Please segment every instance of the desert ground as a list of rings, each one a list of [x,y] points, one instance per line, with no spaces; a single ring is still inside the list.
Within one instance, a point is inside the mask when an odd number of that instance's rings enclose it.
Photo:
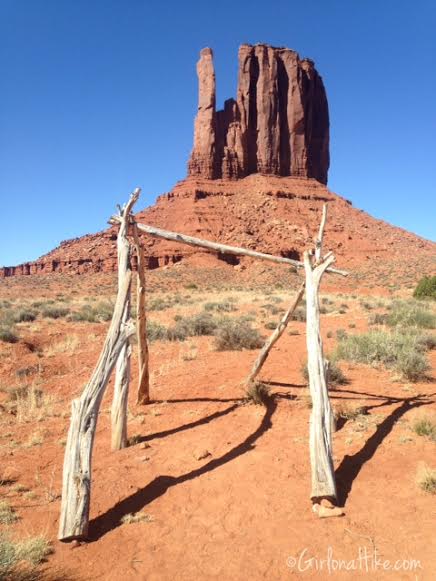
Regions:
[[[132,347],[132,378],[129,402],[129,447],[117,452],[110,452],[110,410],[113,382],[108,387],[100,413],[93,458],[90,536],[88,542],[60,543],[57,539],[63,459],[72,399],[78,397],[91,374],[105,338],[116,291],[115,274],[14,277],[0,282],[2,333],[0,344],[0,537],[28,547],[33,538],[41,540],[33,555],[25,554],[12,575],[4,569],[3,579],[206,580],[314,579],[433,580],[436,572],[435,502],[436,387],[435,304],[411,299],[414,285],[366,286],[345,283],[327,275],[321,294],[321,324],[325,351],[339,370],[328,387],[338,426],[334,435],[334,455],[339,501],[346,515],[322,520],[313,513],[310,498],[309,421],[311,404],[304,368],[306,358],[304,307],[300,308],[260,373],[262,403],[247,396],[243,383],[258,353],[259,337],[268,337],[292,299],[299,277],[282,267],[264,267],[263,273],[237,280],[230,265],[220,271],[199,268],[188,273],[181,266],[147,273],[150,341],[151,403],[143,407],[135,404],[137,374],[135,342]],[[380,337],[405,335],[416,350],[380,359],[370,354],[366,363],[352,355],[353,338],[369,333]],[[220,344],[220,328],[234,318],[248,334]]]

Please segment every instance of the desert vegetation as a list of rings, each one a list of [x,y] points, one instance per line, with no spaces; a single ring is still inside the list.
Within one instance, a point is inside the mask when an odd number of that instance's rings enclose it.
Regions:
[[[142,452],[147,434],[170,430],[178,423],[178,413],[186,414],[188,424],[202,417],[199,404],[191,402],[170,405],[184,386],[196,385],[198,399],[240,398],[243,423],[249,423],[261,413],[268,413],[273,403],[285,402],[286,388],[274,385],[275,381],[304,386],[294,389],[299,399],[287,403],[297,416],[307,417],[310,401],[307,395],[307,379],[300,381],[305,361],[305,306],[298,307],[283,338],[285,357],[281,356],[280,343],[257,381],[244,390],[241,384],[265,339],[274,329],[289,304],[292,293],[275,285],[252,288],[210,288],[207,293],[201,280],[195,287],[178,291],[151,290],[148,301],[153,305],[147,320],[152,365],[151,390],[162,403],[153,403],[138,413],[130,402],[132,430],[130,440],[133,463],[137,455],[150,466],[156,454],[153,443]],[[62,297],[44,295],[18,298],[5,297],[0,304],[1,327],[15,334],[14,342],[1,341],[0,358],[3,368],[0,378],[0,448],[7,465],[31,464],[40,453],[51,455],[57,450],[56,463],[59,468],[66,439],[71,391],[80,392],[100,349],[114,305],[113,285],[62,291]],[[321,295],[323,337],[330,364],[330,385],[336,422],[335,445],[340,453],[353,454],[378,428],[388,414],[387,408],[371,409],[375,402],[349,392],[372,392],[384,403],[383,394],[393,391],[398,397],[430,390],[434,374],[435,308],[432,302],[402,297],[365,297],[341,292]],[[25,558],[17,528],[24,519],[33,518],[27,504],[37,503],[36,514],[49,505],[58,511],[60,490],[60,470],[52,475],[53,464],[40,472],[37,480],[0,474],[2,495],[5,502],[2,506],[5,549],[13,554],[9,577],[19,579],[17,571],[41,575],[41,566]],[[397,446],[435,446],[435,426],[433,414],[425,410],[407,422],[398,424]],[[415,454],[411,475],[402,485],[430,499],[434,490],[431,453],[418,450]],[[122,523],[149,527],[159,527],[159,521],[146,508],[122,515]],[[104,406],[101,419],[101,430],[107,431],[108,408]],[[225,403],[216,402],[210,413],[220,413]],[[301,426],[294,435],[306,443]],[[35,522],[33,533],[46,538]],[[216,369],[214,379],[209,379],[209,369]],[[208,443],[212,457],[219,453]],[[58,560],[45,553],[40,559]],[[46,316],[48,308],[59,317]],[[424,461],[427,468],[418,470],[418,464]],[[195,447],[190,439],[184,446]]]

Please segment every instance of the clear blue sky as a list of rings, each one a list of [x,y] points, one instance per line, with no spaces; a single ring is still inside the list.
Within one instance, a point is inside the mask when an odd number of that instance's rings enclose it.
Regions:
[[[328,90],[331,124],[331,151],[330,188],[375,216],[434,240],[436,236],[436,3],[432,0],[264,0],[204,2],[177,0],[0,0],[0,189],[2,216],[0,234],[0,265],[9,265],[37,258],[64,239],[103,229],[116,204],[123,201],[137,184],[144,188],[140,208],[152,204],[156,196],[171,189],[176,181],[183,178],[191,146],[197,99],[196,61],[202,46],[214,48],[219,106],[236,92],[237,54],[239,44],[262,42],[289,47],[314,60]]]

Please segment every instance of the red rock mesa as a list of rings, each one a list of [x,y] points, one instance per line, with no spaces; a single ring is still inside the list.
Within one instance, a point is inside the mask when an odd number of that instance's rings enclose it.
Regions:
[[[255,173],[313,178],[326,185],[329,165],[329,119],[327,98],[322,80],[310,59],[301,59],[295,51],[285,48],[276,48],[262,44],[253,46],[244,44],[239,48],[239,68],[237,98],[226,100],[223,111],[216,111],[216,86],[212,50],[208,48],[202,49],[197,67],[199,86],[198,112],[195,122],[194,145],[188,167],[188,175],[210,179],[237,179]]]

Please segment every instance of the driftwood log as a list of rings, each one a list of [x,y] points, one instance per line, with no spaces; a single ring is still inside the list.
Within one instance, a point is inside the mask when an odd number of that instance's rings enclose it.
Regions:
[[[124,320],[131,286],[131,271],[128,267],[129,261],[129,244],[119,244],[120,253],[119,264],[120,269],[118,291],[112,319],[104,345],[93,373],[80,398],[73,400],[72,405],[71,420],[64,457],[61,511],[58,536],[59,540],[85,539],[88,534],[89,513],[91,492],[91,475],[92,453],[99,409],[109,378],[123,348],[134,331],[133,322]],[[120,229],[118,235],[119,239],[127,239],[127,232],[131,209],[139,196],[140,190],[136,189],[120,213]]]
[[[134,222],[132,230],[137,256],[137,310],[136,314],[137,326],[138,352],[138,365],[139,369],[137,395],[137,404],[146,404],[150,402],[149,383],[149,357],[147,337],[146,304],[146,294],[145,265],[144,252],[138,234],[137,224]]]
[[[141,223],[137,223],[137,229],[152,236],[172,241],[186,244],[191,246],[203,248],[217,252],[235,255],[246,256],[278,263],[288,264],[298,268],[304,268],[304,263],[283,257],[272,255],[238,247],[230,246],[219,243],[197,238],[182,234],[169,231]],[[349,274],[345,271],[333,268],[328,268],[328,272],[344,276]],[[120,222],[120,216],[113,216],[109,222],[115,224]]]
[[[327,206],[324,206],[322,219],[314,253],[304,252],[304,260],[306,279],[306,308],[307,326],[306,339],[307,343],[309,384],[312,403],[312,410],[310,420],[310,454],[312,478],[311,499],[323,498],[336,499],[336,486],[333,461],[332,446],[332,411],[328,393],[326,376],[327,368],[323,353],[323,347],[320,330],[319,291],[320,283],[323,275],[335,260],[331,252],[322,257],[323,234],[327,215]]]
[[[298,290],[291,305],[280,321],[277,327],[265,343],[260,352],[246,381],[246,385],[249,386],[256,378],[263,366],[272,348],[281,336],[286,328],[304,293],[305,287],[305,283],[303,283]]]

